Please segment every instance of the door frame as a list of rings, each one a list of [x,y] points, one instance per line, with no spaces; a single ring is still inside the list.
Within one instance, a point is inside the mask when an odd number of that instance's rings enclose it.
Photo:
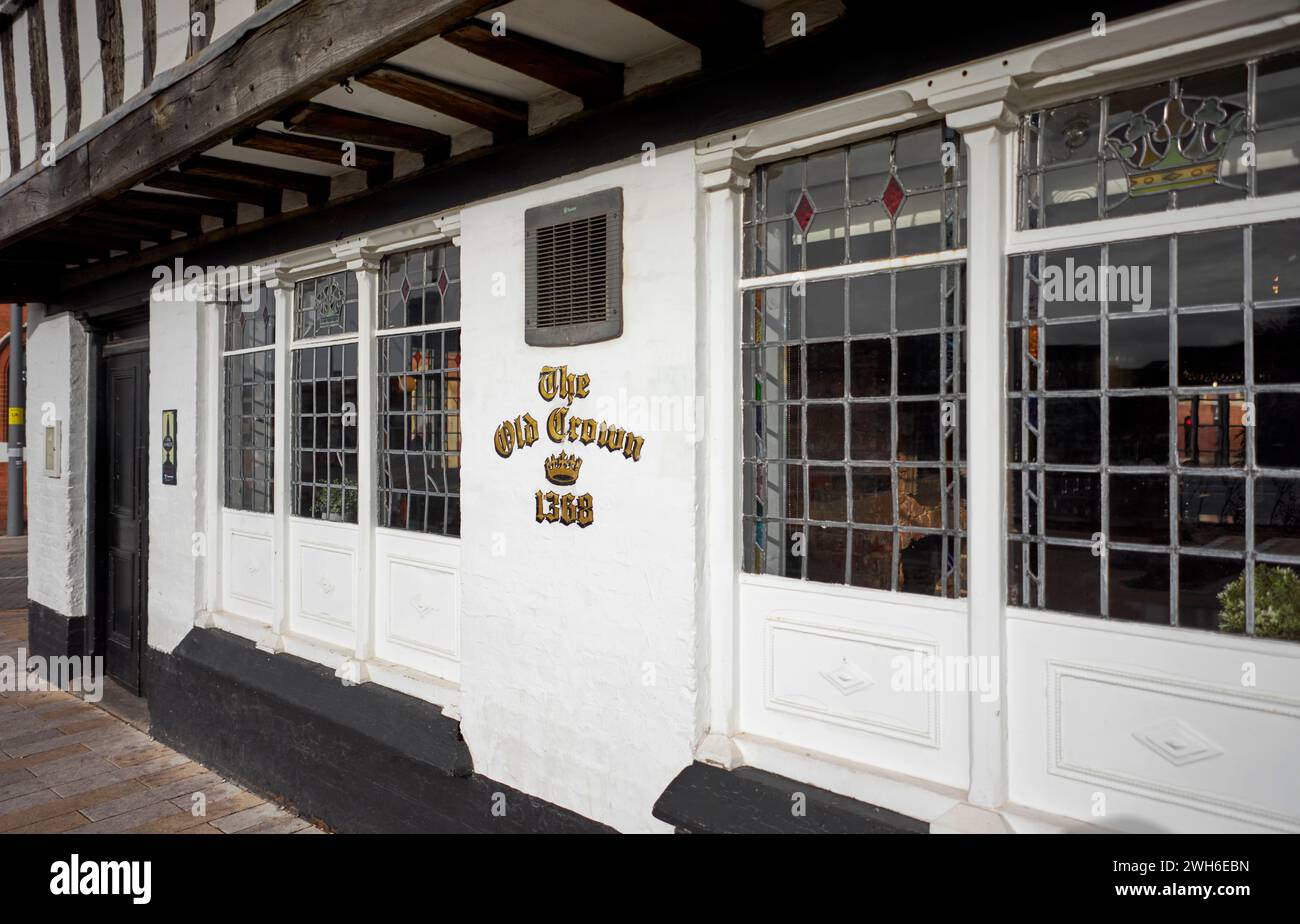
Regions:
[[[86,505],[86,558],[85,563],[86,617],[84,621],[83,654],[106,658],[106,612],[99,599],[104,589],[98,577],[98,561],[102,548],[99,526],[101,497],[98,487],[99,458],[107,440],[102,405],[103,398],[102,379],[106,369],[105,358],[120,354],[149,351],[149,310],[147,305],[93,318],[82,317],[88,336],[87,363]],[[137,690],[129,691],[142,698],[147,695],[148,593],[149,526],[148,521],[148,476],[146,471],[145,514],[141,531],[141,576],[142,584],[140,625],[141,645]],[[149,432],[149,410],[147,406],[144,410],[147,440]]]

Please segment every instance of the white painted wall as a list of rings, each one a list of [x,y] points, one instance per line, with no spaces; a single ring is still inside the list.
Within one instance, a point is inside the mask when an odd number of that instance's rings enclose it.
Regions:
[[[184,62],[188,45],[188,33],[189,13],[188,0],[162,0],[156,5],[157,41],[157,57],[155,75],[161,73]]]
[[[529,411],[542,426],[551,407],[537,393],[539,367],[562,364],[591,377],[592,397],[573,402],[574,413],[606,417],[599,396],[694,395],[696,388],[695,177],[692,151],[660,152],[654,168],[634,162],[472,207],[462,211],[464,380],[465,384],[462,576],[462,727],[478,772],[628,832],[665,830],[649,813],[654,801],[674,775],[690,762],[695,731],[695,445],[680,434],[648,432],[640,462],[590,447],[577,449],[584,462],[575,493],[593,494],[596,520],[589,528],[535,523],[534,491],[548,489],[542,461],[559,448],[547,438],[503,461],[493,450],[493,430],[504,420]],[[524,343],[524,215],[526,208],[616,186],[624,188],[625,327],[621,339],[569,349],[527,347]],[[504,296],[492,295],[494,280],[504,285]]]
[[[12,29],[17,105],[17,114],[19,129],[21,161],[24,166],[33,161],[36,156],[37,142],[30,47],[30,10],[13,22]]]
[[[85,128],[104,115],[104,83],[97,29],[97,16],[95,0],[76,0],[78,43],[82,83],[82,100],[81,127]]]
[[[205,450],[203,428],[198,424],[206,410],[198,387],[209,360],[201,359],[209,346],[204,338],[199,305],[195,302],[154,300],[151,304],[149,370],[149,547],[148,580],[149,645],[169,653],[193,626],[196,614],[204,605],[205,562],[194,553],[194,534],[204,532],[204,477],[215,477],[199,470],[200,453]],[[162,485],[161,415],[164,409],[178,410],[177,484]]]
[[[67,83],[71,76],[65,76],[58,8],[58,4],[46,2],[43,6],[45,17],[45,28],[47,40],[47,53],[51,102],[51,140],[56,146],[66,139],[67,115],[66,109]]]
[[[33,600],[69,617],[85,616],[86,476],[87,338],[83,327],[66,312],[45,318],[42,312],[29,308],[29,336],[27,346],[27,406],[29,452],[26,467],[28,515],[28,596]],[[61,476],[57,478],[45,476],[42,420],[43,408],[47,403],[62,426]]]

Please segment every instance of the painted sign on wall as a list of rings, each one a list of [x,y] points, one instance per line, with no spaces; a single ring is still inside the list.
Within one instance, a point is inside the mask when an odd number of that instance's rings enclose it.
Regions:
[[[162,411],[162,484],[167,485],[175,485],[177,481],[176,454],[177,444],[177,410],[171,409]]]
[[[543,366],[539,374],[538,391],[545,402],[563,400],[566,404],[554,408],[546,415],[545,434],[554,443],[596,447],[634,462],[639,461],[645,441],[643,437],[605,421],[583,417],[572,410],[573,400],[589,397],[590,377],[569,372],[566,366]],[[535,495],[535,520],[539,523],[557,523],[585,528],[594,522],[594,500],[589,493],[579,495],[539,489]],[[529,448],[540,440],[538,421],[529,412],[500,424],[494,435],[495,450],[502,459],[510,458],[516,449]],[[562,450],[544,459],[544,476],[551,485],[568,488],[578,481],[584,460],[573,452]]]

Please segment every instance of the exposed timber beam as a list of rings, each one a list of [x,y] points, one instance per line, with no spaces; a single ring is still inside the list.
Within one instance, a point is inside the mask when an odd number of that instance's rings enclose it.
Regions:
[[[198,156],[181,163],[180,168],[185,175],[203,177],[243,184],[262,189],[268,194],[274,194],[286,189],[302,192],[312,204],[328,200],[332,181],[326,176],[208,156]]]
[[[173,216],[127,214],[125,210],[107,204],[103,210],[89,210],[76,216],[69,223],[76,224],[84,218],[97,222],[108,222],[115,223],[123,229],[140,233],[142,237],[147,237],[149,232],[164,233],[164,240],[171,240],[171,231],[180,231],[188,235],[200,234],[202,230],[202,223],[199,215]]]
[[[370,88],[396,98],[492,131],[497,138],[517,137],[527,133],[528,105],[522,102],[451,83],[391,65],[384,65],[357,77],[357,81]]]
[[[266,152],[307,159],[337,167],[344,166],[344,149],[340,143],[326,139],[303,135],[273,132],[260,129],[250,129],[234,138],[235,146]],[[393,153],[386,150],[358,145],[355,150],[355,168],[364,170],[392,168],[394,161]]]
[[[699,48],[705,67],[734,62],[763,52],[763,11],[735,0],[623,0],[609,0],[614,4],[652,23],[661,29]]]
[[[443,35],[443,39],[478,56],[578,96],[589,106],[604,104],[621,98],[623,94],[623,65],[603,60],[512,31],[495,36],[491,28],[478,20],[471,20]]]
[[[261,206],[268,214],[279,214],[282,209],[282,194],[275,192],[270,192],[262,188],[215,178],[185,174],[178,171],[167,171],[147,181],[148,185],[160,189],[223,200],[232,205],[243,203]]]
[[[64,226],[74,233],[110,238],[133,239],[137,238],[157,243],[163,243],[173,240],[171,229],[149,228],[133,224],[130,218],[112,216],[105,218],[93,217],[92,213],[83,213],[68,221]]]
[[[221,144],[242,130],[275,118],[278,114],[419,43],[437,35],[494,4],[492,0],[366,0],[364,16],[358,16],[355,0],[301,0],[247,35],[226,51],[153,93],[75,149],[63,153],[55,165],[31,173],[0,199],[0,246],[54,226],[69,216],[144,182],[161,171]]]
[[[108,206],[116,212],[122,211],[134,216],[167,220],[188,221],[192,219],[201,220],[202,216],[216,217],[228,225],[237,219],[237,205],[226,201],[190,195],[177,195],[139,190],[129,190],[112,199]]]
[[[286,130],[373,146],[388,147],[423,153],[427,162],[445,158],[450,153],[450,138],[445,134],[373,116],[349,111],[318,103],[305,103],[283,114],[281,121]]]

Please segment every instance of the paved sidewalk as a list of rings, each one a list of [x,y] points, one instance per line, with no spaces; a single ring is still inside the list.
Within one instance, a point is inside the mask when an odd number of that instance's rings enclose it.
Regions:
[[[51,690],[13,692],[0,689],[0,833],[121,833],[250,834],[325,833],[286,810],[221,778],[218,774],[155,741],[144,732],[65,691]],[[12,659],[27,640],[26,611],[0,610],[0,657]],[[194,815],[194,806],[204,802],[204,814]]]

